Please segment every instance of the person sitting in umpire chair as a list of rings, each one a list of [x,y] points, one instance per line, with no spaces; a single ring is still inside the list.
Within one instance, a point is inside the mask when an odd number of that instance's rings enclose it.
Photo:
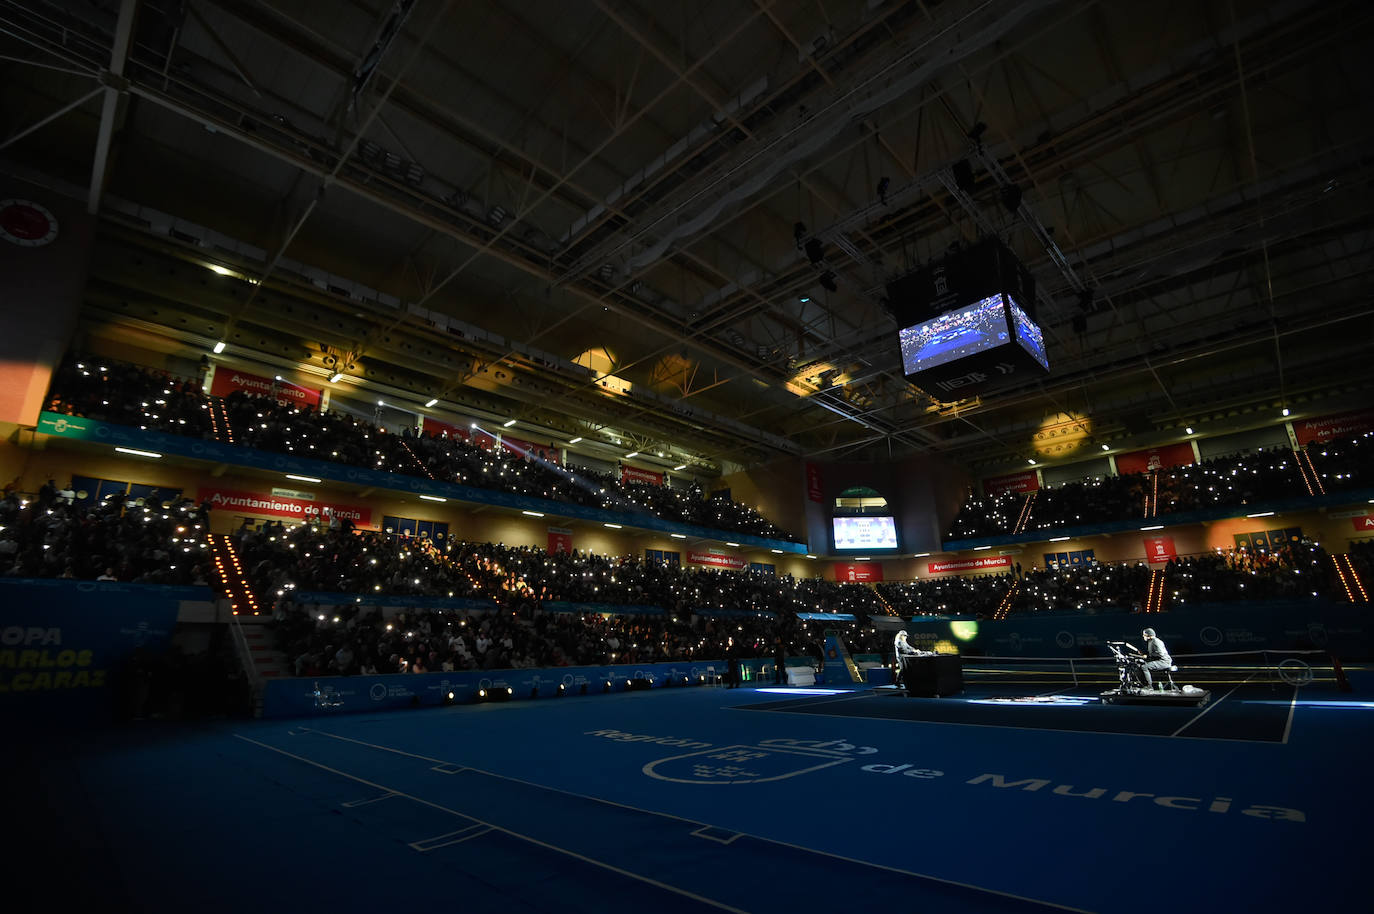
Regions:
[[[1174,685],[1170,673],[1175,667],[1165,644],[1156,634],[1152,628],[1145,628],[1142,632],[1142,636],[1145,641],[1145,662],[1139,666],[1143,688],[1149,690],[1153,688],[1153,673],[1162,673],[1162,680],[1170,686]]]

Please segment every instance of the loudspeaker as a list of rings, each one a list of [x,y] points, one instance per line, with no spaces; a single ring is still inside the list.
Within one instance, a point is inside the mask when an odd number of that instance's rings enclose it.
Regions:
[[[952,170],[956,185],[965,192],[971,194],[975,188],[972,164],[966,158],[953,164]]]

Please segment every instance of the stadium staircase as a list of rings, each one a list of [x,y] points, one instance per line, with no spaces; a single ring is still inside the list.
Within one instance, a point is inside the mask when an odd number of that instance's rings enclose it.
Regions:
[[[1159,470],[1152,470],[1150,474],[1150,482],[1149,489],[1145,497],[1144,510],[1143,517],[1147,519],[1155,517],[1157,513],[1158,505],[1158,494],[1159,474]]]
[[[1166,569],[1160,568],[1151,570],[1151,575],[1145,608],[1145,613],[1159,613],[1164,611],[1167,602],[1166,579]]]
[[[994,614],[993,618],[998,621],[1006,619],[1014,605],[1017,597],[1021,589],[1022,583],[1019,579],[1013,581],[1008,591],[1002,600]]]
[[[216,441],[231,445],[235,443],[233,432],[222,398],[218,397],[208,397],[210,404],[210,414],[213,433]]]
[[[1361,578],[1348,553],[1332,554],[1333,563],[1340,583],[1348,600],[1353,603],[1369,603],[1368,589]]]
[[[401,445],[414,462],[417,467],[431,480],[435,480],[435,478],[423,461],[420,460],[405,440],[401,437],[400,441]]]
[[[229,600],[234,615],[260,615],[261,610],[256,598],[248,584],[230,535],[226,534],[211,534],[209,537],[217,572],[221,582],[223,596]]]
[[[1294,449],[1294,457],[1304,484],[1309,495],[1320,495],[1325,494],[1319,474],[1316,469],[1307,448]]]
[[[875,586],[871,588],[877,600],[884,609],[886,615],[893,617],[900,617],[897,611]]]
[[[1031,519],[1033,512],[1033,504],[1038,493],[1032,492],[1027,494],[1019,515],[1013,530],[1013,534],[1019,534],[1024,532]]]

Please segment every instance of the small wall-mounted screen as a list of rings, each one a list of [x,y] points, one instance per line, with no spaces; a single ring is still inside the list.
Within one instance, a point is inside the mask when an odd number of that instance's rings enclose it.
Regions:
[[[897,549],[898,545],[894,517],[890,516],[833,517],[834,549],[839,550],[872,550]]]

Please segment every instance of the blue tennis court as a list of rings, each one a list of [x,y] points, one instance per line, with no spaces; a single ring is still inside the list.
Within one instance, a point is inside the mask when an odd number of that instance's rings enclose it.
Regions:
[[[911,699],[863,689],[800,696],[793,690],[682,688],[278,722],[228,722],[191,728],[149,722],[93,735],[49,732],[19,754],[14,815],[31,826],[22,862],[69,862],[64,898],[102,903],[107,910],[224,910],[452,904],[479,910],[550,911],[641,905],[663,910],[777,911],[795,906],[901,904],[932,911],[1136,910],[1144,892],[1165,892],[1172,911],[1241,910],[1334,902],[1360,893],[1365,842],[1351,839],[1374,809],[1363,781],[1374,703],[1359,698],[1367,671],[1355,669],[1353,696],[1318,682],[1301,688],[1247,683],[1197,709],[1120,707],[1068,701],[1004,702],[1006,690],[973,690],[953,699]]]

